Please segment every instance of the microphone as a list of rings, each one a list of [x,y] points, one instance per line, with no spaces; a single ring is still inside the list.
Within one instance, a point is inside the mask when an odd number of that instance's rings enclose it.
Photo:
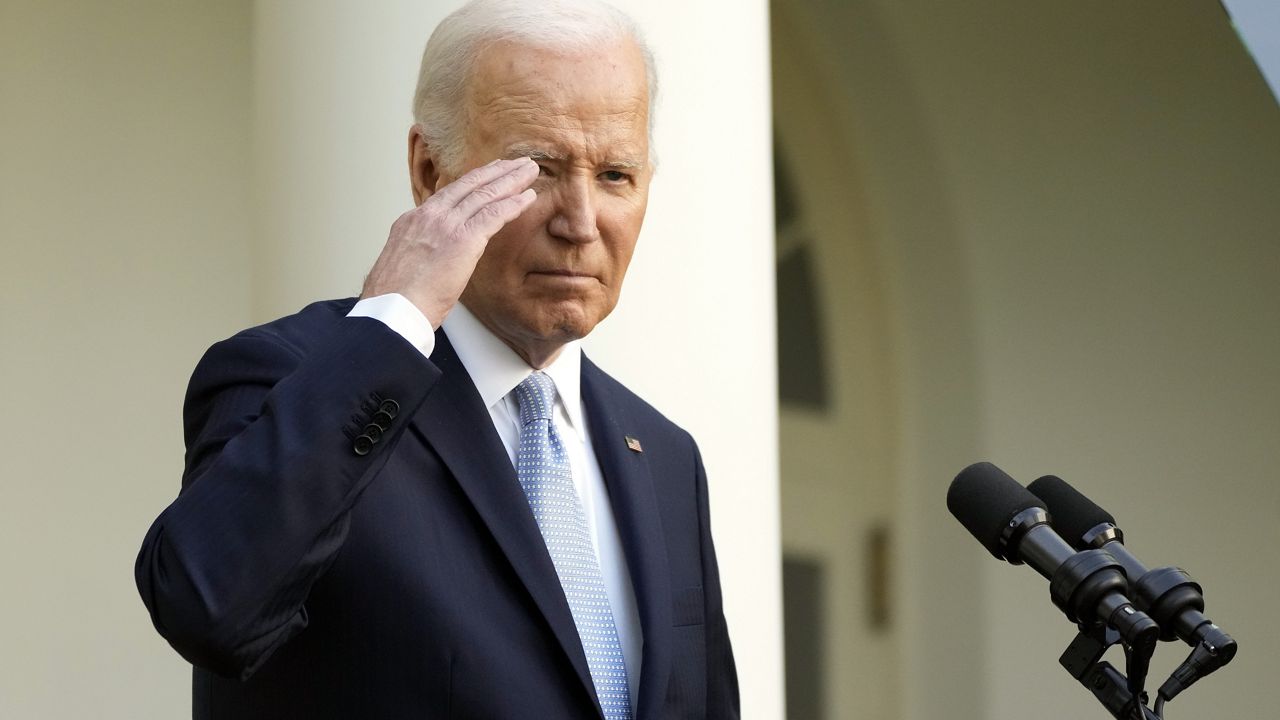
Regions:
[[[1110,514],[1063,480],[1055,476],[1043,476],[1032,483],[1027,489],[1042,501],[1053,517],[1055,526],[1075,547],[1105,550],[1119,562],[1128,576],[1138,608],[1150,614],[1160,627],[1162,640],[1181,639],[1193,647],[1192,654],[1159,690],[1159,695],[1168,701],[1197,680],[1230,662],[1237,650],[1236,641],[1202,614],[1205,607],[1201,586],[1178,567],[1163,567],[1149,570],[1123,545],[1124,535]]]
[[[1128,586],[1120,564],[1104,550],[1090,549],[1078,552],[1060,537],[1050,525],[1050,516],[1043,502],[997,467],[987,462],[978,462],[962,470],[951,483],[947,496],[947,508],[993,556],[1016,565],[1026,563],[1049,581],[1051,601],[1074,623],[1089,625],[1101,622],[1116,630],[1138,657],[1150,658],[1159,635],[1159,626],[1125,596]]]

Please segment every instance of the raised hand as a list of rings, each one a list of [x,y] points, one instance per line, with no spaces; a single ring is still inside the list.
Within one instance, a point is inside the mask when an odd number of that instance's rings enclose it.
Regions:
[[[365,280],[361,296],[365,298],[390,293],[399,293],[415,304],[436,329],[463,292],[490,238],[535,202],[536,194],[530,187],[539,175],[538,165],[527,157],[512,160],[497,160],[471,171],[434,193],[417,207],[401,215],[393,224],[386,244]]]

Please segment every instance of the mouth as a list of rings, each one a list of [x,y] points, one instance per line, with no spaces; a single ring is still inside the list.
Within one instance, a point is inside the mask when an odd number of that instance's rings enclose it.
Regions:
[[[593,277],[589,274],[584,272],[563,268],[546,268],[531,271],[531,274],[552,275],[574,277]]]
[[[555,281],[576,283],[577,282],[585,282],[595,280],[595,276],[588,273],[568,269],[556,268],[530,271],[529,275],[541,279]]]

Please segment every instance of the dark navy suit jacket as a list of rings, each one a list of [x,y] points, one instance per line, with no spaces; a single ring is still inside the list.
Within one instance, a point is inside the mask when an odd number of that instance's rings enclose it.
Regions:
[[[181,492],[147,533],[135,567],[138,587],[158,631],[194,666],[194,718],[476,718],[584,719],[601,717],[579,639],[547,550],[487,410],[442,331],[430,360],[376,319],[344,317],[355,300],[315,303],[295,315],[241,333],[210,348],[192,375],[184,411],[187,453]],[[581,389],[595,449],[606,481],[637,597],[644,642],[636,719],[737,718],[738,690],[709,525],[705,473],[692,438],[584,358]],[[628,448],[626,437],[640,440],[642,453]]]

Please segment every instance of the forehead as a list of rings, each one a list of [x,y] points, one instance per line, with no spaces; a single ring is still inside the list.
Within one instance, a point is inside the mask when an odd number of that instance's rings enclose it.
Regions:
[[[632,40],[623,40],[582,50],[562,51],[508,42],[493,42],[482,50],[473,69],[467,91],[469,143],[483,150],[501,152],[515,145],[547,146],[546,150],[569,153],[648,155],[649,98],[644,59]]]

